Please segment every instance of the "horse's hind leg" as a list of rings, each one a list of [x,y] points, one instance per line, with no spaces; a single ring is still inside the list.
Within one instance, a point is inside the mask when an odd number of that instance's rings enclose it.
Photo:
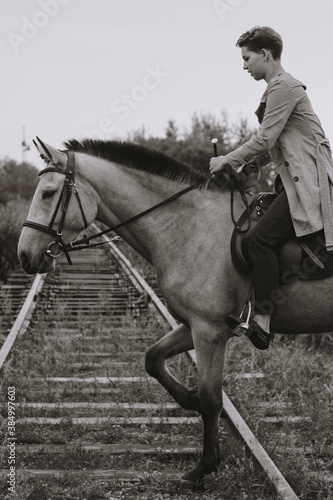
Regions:
[[[174,378],[166,366],[166,360],[176,355],[194,349],[191,330],[184,325],[180,325],[167,334],[150,348],[146,355],[146,370],[150,375],[158,380],[172,396],[180,406],[186,409],[194,410],[200,412],[200,402],[196,391],[191,391]]]

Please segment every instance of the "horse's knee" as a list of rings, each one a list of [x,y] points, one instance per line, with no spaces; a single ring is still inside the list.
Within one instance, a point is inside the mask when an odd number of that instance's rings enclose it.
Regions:
[[[200,392],[201,413],[204,418],[208,418],[209,421],[213,421],[219,418],[222,412],[223,407],[223,403],[221,399],[217,396],[208,397]]]
[[[155,344],[149,348],[146,354],[145,359],[145,369],[149,375],[155,377],[158,371],[158,361],[160,358],[159,351],[159,347]]]
[[[222,385],[220,381],[214,384],[213,382],[207,383],[202,383],[200,389],[201,411],[202,415],[207,415],[208,418],[213,420],[218,417],[221,413],[223,407],[222,392]]]

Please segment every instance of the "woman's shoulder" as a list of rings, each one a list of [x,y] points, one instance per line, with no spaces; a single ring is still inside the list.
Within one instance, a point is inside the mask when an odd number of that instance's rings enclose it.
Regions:
[[[270,80],[270,81],[268,85],[269,89],[270,90],[271,90],[280,86],[286,86],[290,88],[303,87],[304,90],[306,90],[306,85],[299,80],[295,78],[289,73],[283,70],[279,72]]]

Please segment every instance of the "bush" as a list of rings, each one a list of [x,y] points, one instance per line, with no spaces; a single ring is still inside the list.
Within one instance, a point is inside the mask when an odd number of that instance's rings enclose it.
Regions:
[[[6,159],[0,161],[0,183],[1,187],[0,198],[0,205],[6,205],[9,201],[14,200],[19,197],[25,200],[31,200],[38,183],[37,169],[33,166],[27,163],[18,163],[14,160]]]
[[[0,196],[0,281],[6,282],[12,270],[19,266],[19,262],[17,256],[17,245],[23,222],[26,218],[31,199],[38,183],[37,171],[35,167],[27,163],[18,163],[14,160],[6,158],[0,161],[0,183],[1,187]]]
[[[4,205],[0,205],[0,281],[6,282],[12,271],[19,266],[19,263],[17,255],[17,245],[22,228],[22,224],[27,215],[30,203],[29,201],[23,200],[18,198],[16,201],[11,201]]]

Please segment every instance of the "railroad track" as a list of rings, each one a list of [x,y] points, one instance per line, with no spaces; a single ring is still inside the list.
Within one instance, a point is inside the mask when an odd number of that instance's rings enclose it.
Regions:
[[[197,414],[183,411],[154,380],[147,376],[144,370],[144,355],[146,348],[176,325],[159,298],[113,243],[107,248],[89,249],[74,254],[72,267],[60,259],[55,272],[34,281],[23,308],[0,353],[3,381],[2,427],[5,437],[2,449],[3,464],[12,456],[15,466],[15,491],[25,500],[47,499],[48,486],[56,499],[67,499],[60,491],[74,483],[77,491],[82,483],[82,496],[68,498],[137,498],[146,491],[152,495],[141,498],[162,498],[156,492],[171,492],[180,489],[172,480],[178,478],[196,462],[201,448],[201,421]],[[228,397],[224,393],[224,413],[221,419],[221,433],[223,438],[226,468],[230,460],[234,465],[239,492],[251,489],[250,482],[261,483],[261,496],[252,498],[294,500],[298,498],[239,414]],[[196,383],[195,352],[172,362],[171,367],[175,374],[190,385]],[[8,408],[12,408],[16,418],[15,435],[8,435]],[[229,375],[235,379],[252,380],[263,377],[262,372]],[[100,484],[109,486],[111,496],[95,496]],[[206,482],[214,493],[217,479],[207,478]],[[26,290],[20,294],[16,312],[26,294]],[[253,462],[259,464],[258,476],[254,476]],[[8,469],[3,466],[2,477],[8,480]],[[7,397],[16,404],[7,407]],[[215,491],[213,498],[225,498]],[[4,484],[2,492],[9,488],[9,484]]]
[[[12,273],[7,282],[1,286],[0,291],[1,304],[0,305],[0,342],[3,343],[13,326],[13,319],[18,315],[26,297],[30,290],[34,279],[25,274],[23,270],[19,269]]]

